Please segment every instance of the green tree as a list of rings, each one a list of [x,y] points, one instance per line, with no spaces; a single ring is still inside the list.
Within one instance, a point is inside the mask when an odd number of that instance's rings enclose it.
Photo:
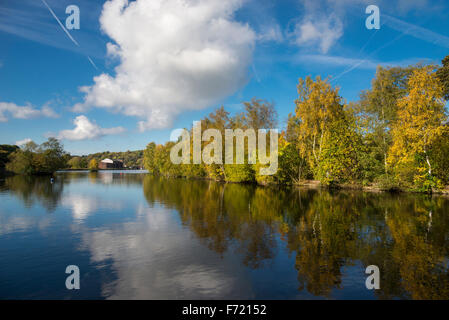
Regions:
[[[440,67],[437,71],[437,75],[440,81],[443,88],[443,95],[445,99],[445,100],[449,101],[449,55],[442,60],[442,67]]]
[[[360,177],[360,159],[364,149],[361,135],[358,132],[355,125],[348,116],[343,116],[342,118],[334,121],[330,126],[331,130],[327,131],[324,135],[322,145],[322,160],[317,177],[326,184],[349,182],[357,181]]]
[[[419,67],[412,66],[404,68],[400,67],[385,68],[380,65],[377,69],[375,77],[372,81],[371,89],[362,92],[360,98],[360,103],[358,112],[358,116],[361,117],[362,125],[367,131],[365,137],[366,142],[370,147],[372,158],[379,164],[372,162],[370,166],[370,171],[376,171],[374,175],[384,174],[388,172],[387,160],[388,152],[392,142],[391,129],[397,118],[397,101],[408,93],[408,80],[413,71]]]
[[[9,156],[13,153],[19,150],[19,147],[14,145],[0,145],[0,174],[3,174],[5,171],[6,164],[8,163]]]
[[[64,150],[63,146],[60,141],[55,138],[49,138],[46,142],[42,143],[40,147],[45,156],[47,160],[47,164],[46,165],[51,172],[54,168],[60,169],[65,167],[66,163],[66,154],[67,154]]]
[[[9,161],[6,165],[6,170],[12,172],[16,174],[31,175],[36,173],[33,161],[33,152],[23,149],[25,150],[19,150],[12,153],[9,157]]]
[[[448,158],[449,152],[449,131],[447,128],[438,140],[434,142],[433,146],[429,152],[429,156],[433,163],[433,167],[432,170],[435,176],[442,180],[442,184],[449,185],[449,156]]]
[[[8,164],[7,165],[7,170],[11,171],[17,174],[23,174],[27,175],[36,174],[51,174],[65,167],[66,163],[66,154],[61,143],[56,138],[49,138],[48,140],[39,146],[33,142],[27,143],[22,149],[15,152],[10,155]]]

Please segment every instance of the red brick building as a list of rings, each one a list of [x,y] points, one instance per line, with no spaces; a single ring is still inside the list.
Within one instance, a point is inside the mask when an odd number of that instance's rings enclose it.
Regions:
[[[123,169],[123,161],[119,160],[103,159],[99,164],[99,169]]]

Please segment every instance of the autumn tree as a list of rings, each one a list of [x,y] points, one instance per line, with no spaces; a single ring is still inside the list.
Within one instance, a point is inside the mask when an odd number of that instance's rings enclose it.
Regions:
[[[351,123],[351,118],[347,116],[342,99],[339,94],[338,88],[332,88],[328,81],[318,77],[314,80],[310,77],[299,80],[298,91],[299,97],[296,101],[296,116],[297,134],[300,157],[306,159],[315,177],[326,184],[341,181],[344,177],[353,178],[353,169],[357,168],[357,161],[354,157],[360,140]]]
[[[147,145],[147,146],[144,152],[144,165],[145,169],[152,173],[157,174],[159,173],[155,163],[155,155],[156,145],[153,141]]]
[[[274,107],[274,104],[264,100],[253,98],[251,101],[243,103],[245,108],[245,113],[243,114],[243,118],[246,128],[250,128],[255,130],[264,129],[272,129],[276,128],[277,124],[277,113]]]
[[[88,168],[91,171],[97,171],[99,167],[98,161],[96,159],[92,159],[89,161]]]
[[[283,166],[284,161],[289,162],[291,167],[288,169],[290,178],[289,180],[293,183],[297,183],[304,179],[313,178],[313,174],[307,161],[304,155],[301,157],[299,136],[300,130],[300,119],[294,115],[290,113],[287,120],[287,130],[281,135],[279,144],[280,149],[279,153],[280,171]],[[285,138],[285,143],[281,140]]]
[[[309,76],[305,79],[299,79],[298,90],[299,98],[295,101],[296,105],[296,116],[298,120],[299,127],[298,136],[301,156],[307,159],[312,169],[317,170],[321,163],[322,149],[324,136],[330,129],[330,125],[336,118],[340,117],[342,110],[341,98],[338,94],[338,89],[334,90],[328,82],[318,77],[314,80]]]
[[[445,123],[447,120],[443,98],[443,89],[435,72],[435,67],[431,66],[427,66],[413,71],[413,73],[408,83],[409,89],[409,94],[398,100],[397,107],[398,109],[397,120],[393,126],[392,134],[393,140],[388,159],[389,164],[394,168],[397,178],[402,182],[412,184],[422,189],[430,191],[432,187],[435,187],[438,179],[433,174],[433,165],[434,159],[431,158],[431,153],[436,144],[448,129]]]
[[[264,100],[254,98],[250,101],[244,102],[244,111],[235,115],[236,116],[224,118],[227,120],[227,129],[241,129],[243,130],[252,129],[256,132],[256,144],[258,137],[257,131],[263,129],[268,131],[277,127],[277,113],[274,107],[274,104]],[[260,165],[256,156],[256,164],[252,164],[248,163],[248,146],[246,141],[245,144],[244,164],[225,164],[224,167],[223,175],[226,181],[239,182],[253,182],[257,179],[256,174]],[[215,113],[218,115],[223,114],[223,110],[219,113]],[[221,137],[225,137],[224,132]],[[226,144],[223,140],[223,146]],[[234,151],[235,149],[235,140],[234,142]],[[222,122],[218,122],[219,126]],[[221,126],[217,127],[221,130]]]
[[[202,130],[213,129],[217,129],[221,134],[223,139],[225,136],[225,130],[231,128],[231,117],[229,112],[225,110],[223,106],[222,106],[211,113],[202,122]],[[215,180],[227,180],[226,173],[224,166],[225,160],[225,152],[223,147],[222,153],[220,156],[223,163],[219,164],[213,163],[208,165],[204,164],[204,168],[207,173],[209,177]],[[224,140],[222,140],[222,147],[224,145]],[[203,147],[207,142],[203,142]]]

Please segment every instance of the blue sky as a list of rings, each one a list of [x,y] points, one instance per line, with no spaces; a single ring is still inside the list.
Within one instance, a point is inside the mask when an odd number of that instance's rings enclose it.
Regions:
[[[124,0],[101,1],[85,0],[7,0],[0,3],[0,144],[12,144],[29,138],[41,144],[49,135],[61,138],[66,150],[74,154],[84,154],[101,151],[121,151],[143,149],[149,141],[166,142],[174,128],[189,127],[221,104],[234,113],[242,110],[241,103],[255,97],[275,102],[279,115],[280,128],[284,127],[287,115],[294,111],[298,78],[308,76],[332,77],[332,84],[341,88],[341,95],[349,102],[357,99],[361,90],[369,88],[377,65],[407,65],[419,62],[438,64],[449,52],[449,9],[446,1],[365,1],[238,0],[220,1],[138,0],[129,4]],[[65,27],[67,5],[77,5],[80,10],[80,29],[68,30],[75,43],[67,35],[45,4],[49,6]],[[380,10],[380,30],[365,28],[366,6],[376,4]]]

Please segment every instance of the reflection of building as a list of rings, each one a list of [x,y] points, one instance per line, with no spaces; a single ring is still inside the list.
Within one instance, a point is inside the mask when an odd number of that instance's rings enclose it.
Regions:
[[[122,169],[123,167],[123,161],[119,160],[117,160],[105,159],[101,161],[99,165],[99,169]]]

